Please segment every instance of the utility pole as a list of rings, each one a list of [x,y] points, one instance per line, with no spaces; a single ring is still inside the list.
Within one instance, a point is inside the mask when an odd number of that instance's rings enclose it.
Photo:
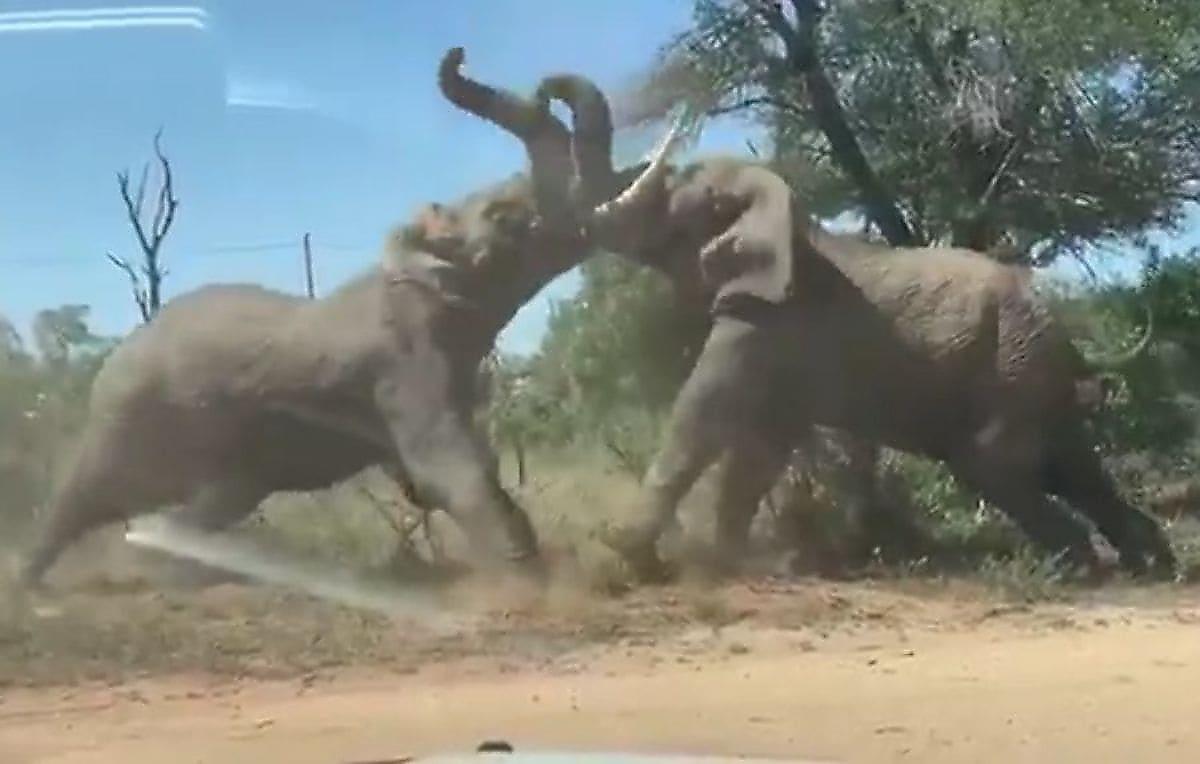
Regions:
[[[306,282],[306,292],[309,299],[315,299],[315,294],[311,244],[311,234],[307,231],[303,237],[303,243],[304,259]]]

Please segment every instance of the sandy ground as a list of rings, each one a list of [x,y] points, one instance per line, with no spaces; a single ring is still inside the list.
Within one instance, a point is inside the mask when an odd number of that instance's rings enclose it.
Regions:
[[[1153,605],[1116,602],[1015,608],[944,602],[842,586],[839,593],[819,592],[823,602],[849,602],[844,629],[836,619],[781,617],[772,603],[795,603],[796,593],[759,594],[729,625],[684,624],[659,632],[581,643],[548,659],[495,655],[458,656],[420,668],[342,667],[285,680],[172,675],[117,683],[8,689],[0,696],[0,762],[346,762],[471,749],[481,740],[502,737],[520,749],[629,750],[793,757],[832,761],[1011,762],[1195,761],[1200,752],[1200,599],[1190,587],[1158,596]]]

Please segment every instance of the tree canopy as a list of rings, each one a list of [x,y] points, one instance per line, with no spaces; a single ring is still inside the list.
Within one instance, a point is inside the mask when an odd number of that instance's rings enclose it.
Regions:
[[[37,504],[46,498],[63,454],[83,423],[92,380],[115,341],[93,334],[87,323],[89,308],[85,305],[67,305],[38,312],[31,330],[34,348],[28,349],[13,325],[0,315],[0,488],[0,524],[9,539],[27,525]]]
[[[893,244],[950,243],[985,250],[1002,244],[1028,263],[1045,264],[1065,253],[1080,255],[1087,247],[1178,227],[1189,203],[1200,198],[1200,5],[1182,0],[841,0],[820,5],[814,0],[696,0],[692,27],[668,42],[624,115],[633,122],[656,119],[680,101],[708,115],[739,113],[769,130],[776,163],[820,216],[858,213]]]
[[[772,162],[819,217],[853,216],[891,244],[963,245],[1040,267],[1068,255],[1087,262],[1107,250],[1136,248],[1146,258],[1142,281],[1108,289],[1092,284],[1055,300],[1082,342],[1110,352],[1121,348],[1141,329],[1147,305],[1156,316],[1153,350],[1120,373],[1115,395],[1095,422],[1106,453],[1115,460],[1150,453],[1166,471],[1187,471],[1195,462],[1196,394],[1186,380],[1200,355],[1194,332],[1200,275],[1195,251],[1166,256],[1150,245],[1151,233],[1179,231],[1200,190],[1200,3],[1145,0],[841,0],[820,5],[812,0],[695,0],[691,26],[665,43],[651,70],[617,104],[618,123],[629,126],[657,122],[682,103],[701,129],[706,118],[733,114],[766,132]],[[599,437],[621,456],[654,451],[659,423],[702,342],[707,316],[684,316],[660,277],[607,255],[587,262],[579,295],[558,305],[539,353],[529,359],[507,359],[519,371],[518,400],[505,407],[505,432],[529,435],[527,443],[561,443]],[[916,497],[948,481],[923,468],[905,473]]]

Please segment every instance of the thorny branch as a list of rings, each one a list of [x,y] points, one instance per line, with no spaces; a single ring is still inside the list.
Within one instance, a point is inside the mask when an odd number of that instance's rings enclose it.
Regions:
[[[132,295],[144,322],[148,322],[152,316],[148,303],[146,293],[136,269],[126,260],[108,252],[105,257],[115,266],[127,274],[130,280]]]
[[[777,110],[795,113],[801,112],[796,106],[783,100],[762,96],[748,98],[731,104],[708,109],[704,115],[708,117],[716,117],[763,106],[767,106]]]

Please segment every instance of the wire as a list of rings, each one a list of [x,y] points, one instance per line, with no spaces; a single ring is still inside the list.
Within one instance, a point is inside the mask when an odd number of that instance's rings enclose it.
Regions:
[[[173,253],[173,257],[190,258],[262,252],[292,251],[298,253],[302,253],[302,242],[300,238],[292,241],[276,241],[270,242],[221,245]],[[53,267],[75,267],[89,265],[96,262],[103,262],[103,258],[87,259],[76,257],[55,256],[45,257],[0,258],[0,267],[23,267],[30,268]],[[312,247],[318,252],[333,252],[353,254],[363,254],[373,252],[375,248],[363,246],[323,244],[315,240]]]

